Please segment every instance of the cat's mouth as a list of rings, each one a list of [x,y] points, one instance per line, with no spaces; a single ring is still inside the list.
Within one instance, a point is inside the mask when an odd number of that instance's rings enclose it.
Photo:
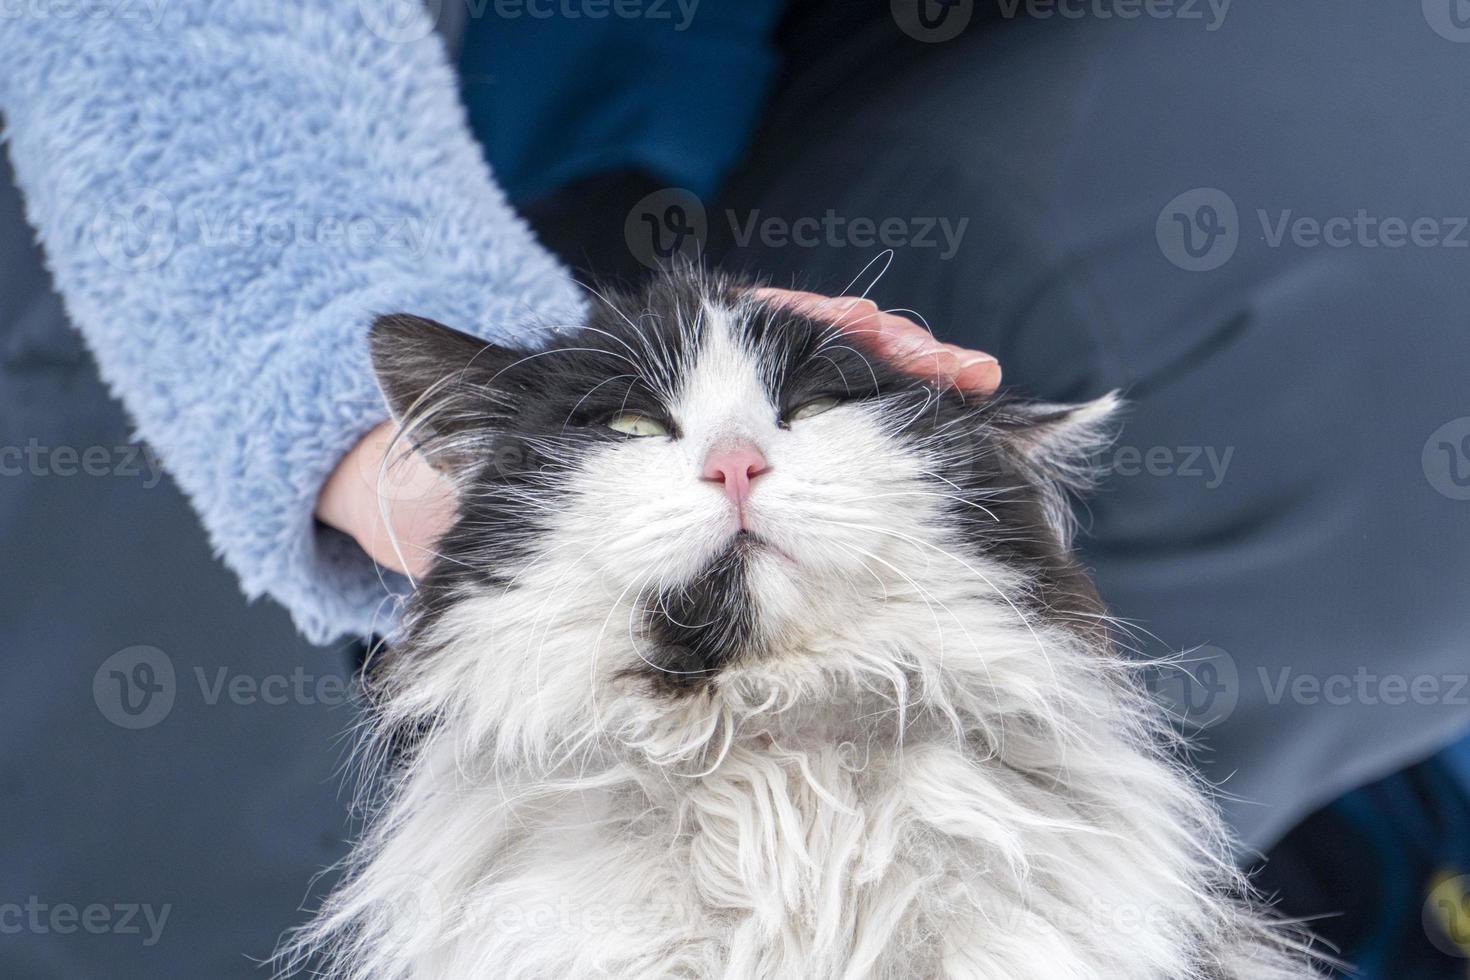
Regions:
[[[796,559],[786,551],[766,538],[746,528],[742,527],[735,532],[728,547],[729,551],[740,558],[747,559],[763,552],[769,554],[793,565],[797,564]]]
[[[666,693],[677,694],[699,689],[753,647],[758,638],[760,617],[754,593],[756,568],[770,558],[782,564],[796,565],[795,559],[785,550],[757,532],[744,528],[734,532],[715,556],[692,579],[661,589],[647,605],[646,630],[651,647],[643,652],[640,672]]]

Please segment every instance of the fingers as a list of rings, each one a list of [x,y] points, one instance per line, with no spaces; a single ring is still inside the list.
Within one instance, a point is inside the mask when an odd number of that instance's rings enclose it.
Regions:
[[[950,383],[967,392],[989,394],[999,387],[1002,368],[991,355],[938,341],[926,330],[906,317],[883,311],[871,300],[859,297],[829,297],[814,293],[768,287],[751,291],[756,297],[834,324],[850,334],[862,336],[867,347],[908,373],[944,384]]]
[[[455,520],[457,504],[452,484],[416,451],[410,450],[393,422],[384,422],[372,430],[340,461],[323,486],[317,502],[316,515],[323,522],[353,537],[368,555],[385,568],[419,577],[426,573],[433,560],[437,541]]]

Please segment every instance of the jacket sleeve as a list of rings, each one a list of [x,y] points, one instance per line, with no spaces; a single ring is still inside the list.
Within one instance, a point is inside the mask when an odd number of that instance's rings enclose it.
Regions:
[[[577,321],[582,314],[575,286],[508,207],[466,125],[453,74],[426,12],[402,0],[141,1],[135,4],[28,7],[0,24],[0,110],[15,171],[58,289],[110,387],[199,513],[215,550],[238,575],[247,596],[271,595],[289,608],[302,632],[316,643],[382,628],[391,619],[392,603],[383,577],[352,541],[314,523],[315,498],[334,465],[386,412],[370,372],[366,328],[377,313],[407,310],[493,337]]]

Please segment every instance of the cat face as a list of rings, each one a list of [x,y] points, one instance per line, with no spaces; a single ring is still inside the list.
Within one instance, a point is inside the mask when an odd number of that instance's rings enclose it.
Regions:
[[[464,659],[494,660],[502,678],[461,676],[460,683],[524,684],[526,696],[554,700],[558,676],[569,704],[607,687],[668,700],[715,692],[732,678],[804,672],[858,643],[903,647],[906,638],[943,646],[942,611],[971,594],[1019,617],[1086,615],[1091,591],[1067,557],[1064,486],[1094,442],[1111,401],[1073,409],[976,399],[898,370],[867,352],[859,323],[846,330],[752,299],[735,285],[669,278],[638,295],[611,297],[584,328],[534,351],[500,348],[423,319],[401,315],[381,318],[371,334],[374,361],[384,393],[410,441],[455,479],[461,499],[460,519],[440,544],[441,559],[421,584],[408,622],[421,647],[454,647]]]

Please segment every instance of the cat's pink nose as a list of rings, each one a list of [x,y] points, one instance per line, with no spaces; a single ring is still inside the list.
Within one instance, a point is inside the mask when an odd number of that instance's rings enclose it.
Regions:
[[[768,464],[762,453],[754,446],[746,445],[718,449],[710,453],[705,462],[702,475],[705,480],[722,483],[726,494],[739,509],[749,494],[752,481],[769,469]]]

